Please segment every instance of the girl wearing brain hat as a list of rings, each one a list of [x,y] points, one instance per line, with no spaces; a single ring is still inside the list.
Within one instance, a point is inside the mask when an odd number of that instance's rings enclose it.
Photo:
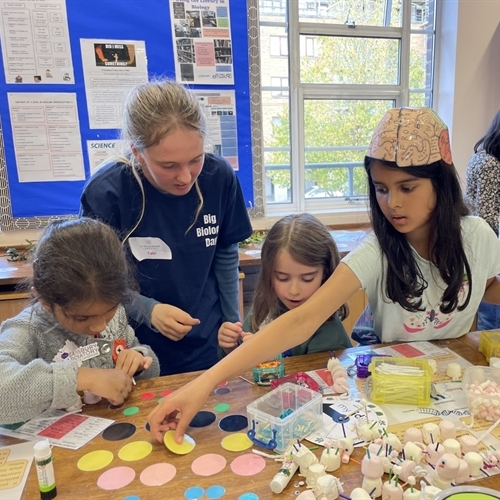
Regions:
[[[457,173],[452,161],[447,127],[430,108],[396,108],[387,112],[374,132],[364,163],[368,177],[370,208],[374,232],[357,248],[344,258],[331,276],[314,295],[303,304],[279,317],[217,364],[189,384],[190,395],[184,387],[164,400],[149,416],[152,431],[159,440],[171,416],[179,411],[183,415],[176,424],[179,438],[214,386],[281,352],[305,341],[322,323],[360,288],[365,289],[373,315],[375,333],[382,342],[456,338],[469,331],[481,299],[500,305],[500,242],[488,224],[479,217],[470,216],[464,203]]]

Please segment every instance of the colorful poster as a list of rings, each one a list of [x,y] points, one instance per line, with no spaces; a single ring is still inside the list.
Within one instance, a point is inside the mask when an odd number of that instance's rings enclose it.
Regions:
[[[176,77],[178,82],[200,84],[234,85],[233,54],[230,25],[229,0],[185,0],[169,2],[172,22],[172,32],[175,55]]]
[[[8,99],[19,182],[73,181],[78,180],[84,180],[84,169],[78,113],[75,93],[7,93]]]
[[[238,138],[236,114],[235,91],[210,91],[204,90],[195,92],[205,111],[208,133],[206,144],[209,151],[225,158],[235,170],[239,170],[238,153]]]
[[[39,83],[50,84],[73,84],[74,80],[72,59],[68,28],[65,0],[26,0],[22,2],[14,2],[7,0],[0,0],[1,27],[0,32],[6,83],[27,84]]]
[[[90,128],[96,129],[121,128],[123,103],[128,92],[134,87],[148,81],[145,41],[80,39],[81,46],[87,104]]]

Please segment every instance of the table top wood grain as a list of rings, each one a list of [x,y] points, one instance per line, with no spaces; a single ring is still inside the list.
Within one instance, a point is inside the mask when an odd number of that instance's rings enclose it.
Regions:
[[[70,450],[57,447],[53,448],[54,461],[58,498],[65,499],[88,498],[94,500],[123,499],[130,495],[137,495],[142,500],[163,499],[182,500],[187,487],[199,486],[205,489],[214,485],[222,485],[226,490],[225,499],[235,500],[244,492],[254,492],[263,500],[274,498],[290,499],[295,496],[295,490],[305,490],[294,486],[300,479],[298,475],[294,476],[282,494],[276,495],[270,491],[269,484],[279,468],[279,463],[266,459],[267,464],[264,470],[255,476],[245,477],[238,476],[231,471],[230,464],[237,456],[251,451],[236,453],[224,450],[220,443],[227,433],[219,429],[216,423],[227,414],[246,414],[247,405],[267,392],[268,388],[252,385],[238,378],[227,381],[227,386],[231,391],[223,396],[212,393],[203,409],[211,411],[217,403],[228,403],[231,409],[226,413],[217,414],[217,422],[203,428],[189,428],[188,433],[198,444],[191,453],[181,456],[173,454],[162,444],[156,442],[145,428],[147,415],[158,403],[162,391],[176,389],[193,379],[198,373],[194,372],[139,381],[122,409],[113,410],[105,401],[84,408],[84,414],[113,419],[118,422],[131,422],[137,427],[136,433],[128,439],[119,441],[106,441],[100,435],[79,450]],[[485,365],[487,360],[478,351],[479,333],[473,332],[461,338],[434,342],[441,347],[447,347],[474,364]],[[137,477],[127,486],[115,491],[104,491],[97,486],[97,478],[108,468],[125,465],[134,468]],[[155,487],[144,486],[139,480],[140,473],[148,466],[160,462],[172,463],[178,471],[173,480],[163,486]],[[228,462],[223,471],[211,477],[196,476],[190,468],[194,459],[208,453],[222,454]],[[93,472],[82,472],[77,467],[78,460],[88,452],[105,449],[114,453],[114,459],[106,469]],[[327,352],[302,356],[286,358],[286,373],[325,368],[328,358]],[[143,440],[153,443],[153,452],[140,461],[124,462],[118,456],[118,451],[128,442]],[[344,484],[346,495],[355,487],[361,486],[360,466],[352,462],[343,466],[335,473]],[[22,500],[36,500],[40,499],[35,470],[32,466]],[[336,353],[347,365],[353,362],[349,356],[367,351],[368,347],[357,347]],[[500,490],[500,474],[473,483]],[[131,406],[138,406],[140,410],[137,414],[129,417],[123,415],[122,410]],[[18,443],[17,439],[0,436],[0,446]],[[360,461],[365,451],[358,447],[352,457]],[[140,398],[146,392],[153,392],[155,397],[146,401]],[[242,375],[251,380],[251,372]],[[314,451],[319,457],[323,448]]]

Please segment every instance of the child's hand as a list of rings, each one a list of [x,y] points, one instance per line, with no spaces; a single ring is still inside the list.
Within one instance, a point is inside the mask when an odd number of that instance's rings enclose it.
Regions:
[[[229,322],[224,322],[219,329],[218,334],[218,342],[221,348],[231,350],[237,347],[242,334],[242,323],[240,322],[233,323]]]
[[[115,369],[122,370],[126,373],[132,378],[137,371],[146,369],[150,367],[153,361],[151,357],[147,356],[143,356],[140,352],[133,349],[123,349],[119,354],[115,365]]]
[[[108,399],[111,404],[116,405],[122,404],[132,389],[132,380],[130,376],[122,370],[110,369],[100,369],[96,368],[80,367],[77,376],[77,391],[88,390],[94,394]]]
[[[153,308],[151,315],[151,324],[163,335],[171,340],[176,341],[180,340],[191,331],[192,327],[199,324],[200,320],[192,317],[184,311],[174,306],[166,304],[156,304]]]
[[[242,332],[241,335],[242,342],[244,342],[248,340],[253,337],[253,334],[251,333],[246,332]]]

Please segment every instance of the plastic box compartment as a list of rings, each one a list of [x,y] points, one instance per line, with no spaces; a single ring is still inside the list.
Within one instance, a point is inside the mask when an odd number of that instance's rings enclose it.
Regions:
[[[479,350],[486,358],[488,362],[491,357],[495,357],[496,355],[500,355],[500,331],[482,331],[480,337]]]
[[[462,382],[462,387],[467,396],[469,411],[474,420],[488,421],[492,423],[496,421],[500,416],[500,393],[498,388],[500,387],[500,369],[496,368],[477,366],[466,367]],[[476,388],[470,386],[481,384],[482,388]],[[492,388],[495,388],[493,393],[486,392]]]
[[[430,397],[432,377],[432,370],[427,360],[419,358],[389,357],[373,357],[369,367],[371,374],[371,379],[370,398],[374,403],[383,404],[404,404],[422,406],[430,406]],[[377,369],[383,363],[395,365],[402,367],[416,367],[423,371],[422,375],[409,375],[380,373]]]
[[[304,438],[322,424],[322,394],[304,387],[291,383],[285,383],[256,400],[247,406],[247,411],[250,429],[248,433],[249,438],[257,445],[280,452],[284,452],[291,442]]]

